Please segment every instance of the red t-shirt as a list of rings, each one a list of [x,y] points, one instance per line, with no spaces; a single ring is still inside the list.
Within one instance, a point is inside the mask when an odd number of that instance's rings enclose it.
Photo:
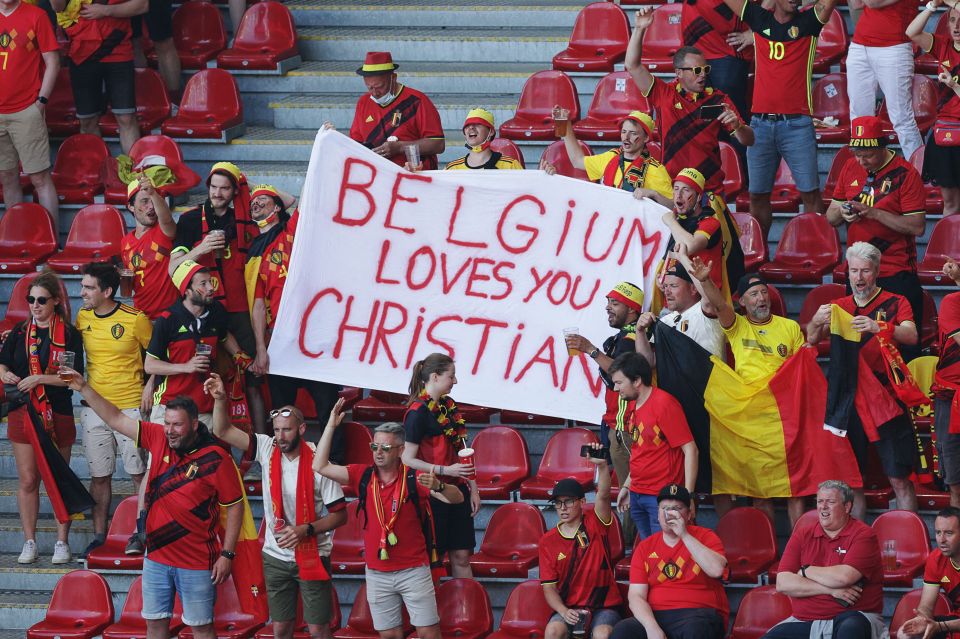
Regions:
[[[848,565],[859,571],[863,577],[863,591],[859,600],[850,607],[844,607],[829,595],[817,595],[809,597],[791,597],[794,616],[803,621],[829,619],[843,612],[854,610],[866,612],[881,613],[883,608],[883,576],[879,546],[876,534],[871,527],[852,517],[842,531],[833,539],[828,538],[819,523],[796,528],[784,550],[780,563],[780,571],[797,573],[801,566],[808,565],[826,567],[838,565]]]
[[[852,295],[837,299],[832,302],[853,316],[865,316],[879,322],[884,321],[895,327],[907,322],[914,323],[911,306],[907,300],[900,295],[879,289],[871,300],[865,305],[859,306]],[[874,333],[866,332],[861,334],[860,355],[884,386],[893,394],[886,363],[884,359]]]
[[[350,133],[351,138],[369,148],[375,148],[386,142],[388,137],[395,136],[401,141],[410,141],[424,138],[443,139],[444,133],[439,114],[435,106],[425,94],[399,83],[395,99],[385,106],[381,106],[374,102],[369,94],[362,95],[358,100]],[[424,170],[438,169],[438,163],[436,155],[421,155]],[[402,167],[406,161],[406,154],[402,152],[387,158]]]
[[[636,407],[630,418],[630,431],[633,442],[630,458],[630,490],[638,494],[655,495],[666,485],[671,483],[684,484],[684,455],[680,447],[693,440],[682,408],[678,401],[665,391],[655,388],[643,404]]]
[[[745,28],[736,14],[721,0],[684,0],[681,12],[681,21],[682,41],[685,46],[693,46],[699,49],[707,60],[729,57],[745,58],[752,50],[748,48],[743,52],[738,52],[726,42],[726,36],[733,31],[741,31]]]
[[[109,17],[90,19],[80,17],[77,22],[65,29],[69,42],[68,56],[76,64],[87,62],[124,62],[133,61],[132,32],[130,19]],[[127,0],[106,0],[105,4],[114,5],[123,3]]]
[[[713,209],[702,209],[699,216],[683,216],[677,218],[678,223],[688,232],[695,236],[701,236],[707,239],[707,246],[693,254],[701,258],[704,263],[712,263],[711,278],[718,289],[723,289],[723,273],[724,269],[723,252],[723,239],[720,221]]]
[[[913,0],[900,0],[894,4],[879,8],[863,7],[863,12],[857,24],[852,38],[852,42],[860,45],[874,47],[887,47],[909,42],[905,32],[907,28],[917,14],[917,2]]]
[[[738,113],[731,100],[723,92],[709,87],[702,93],[693,93],[685,91],[676,80],[668,83],[656,78],[646,96],[653,105],[657,115],[657,128],[661,132],[662,142],[661,162],[665,165],[669,174],[674,177],[685,168],[695,168],[706,177],[706,191],[722,192],[724,175],[722,168],[718,140],[722,127],[719,120],[702,120],[699,116],[701,107],[705,105],[718,105],[725,104],[736,113]]]
[[[960,388],[960,346],[955,339],[960,333],[960,292],[954,292],[944,297],[941,302],[938,319],[939,338],[940,342],[939,351],[940,355],[935,374],[935,380],[938,384],[953,389]],[[952,396],[951,392],[947,392],[946,396]]]
[[[900,156],[892,153],[891,159],[871,177],[853,157],[847,160],[839,176],[833,196],[833,200],[840,203],[853,200],[899,215],[919,215],[925,212],[925,192],[921,176],[914,167]],[[847,227],[847,245],[862,241],[872,244],[882,251],[879,277],[888,277],[903,271],[916,272],[916,243],[914,235],[899,233],[873,219],[859,218]]]
[[[0,94],[0,114],[16,113],[23,110],[35,102],[39,94],[44,67],[42,53],[57,51],[58,45],[49,19],[43,10],[21,1],[11,14],[6,16],[0,13],[0,82],[5,88]]]
[[[688,608],[713,608],[723,616],[725,626],[729,615],[729,605],[722,581],[708,576],[694,560],[685,544],[679,540],[672,548],[664,540],[662,531],[642,540],[633,553],[630,569],[630,584],[648,585],[647,601],[654,611],[670,610]],[[692,536],[708,548],[723,555],[724,549],[721,540],[712,530],[694,525],[688,525],[687,529]]]
[[[400,473],[392,483],[381,486],[380,500],[386,524],[399,507],[399,513],[393,531],[398,541],[396,545],[387,547],[388,556],[387,560],[381,560],[379,554],[381,530],[377,516],[374,493],[374,482],[379,482],[375,470],[368,482],[365,512],[366,524],[364,533],[365,557],[368,568],[385,572],[391,572],[430,564],[421,522],[418,518],[415,506],[410,500],[413,495],[419,496],[422,509],[430,509],[430,490],[418,483],[414,486],[408,486],[406,497],[400,505],[396,503],[398,489],[407,467],[401,465]],[[355,492],[359,492],[359,484],[364,471],[370,466],[362,464],[349,464],[347,468],[349,475],[348,484]]]
[[[960,53],[954,44],[952,39],[933,34],[933,43],[929,53],[938,60],[938,71],[949,70],[950,74],[956,78],[960,73]],[[937,109],[938,119],[943,120],[960,121],[960,99],[953,90],[938,81],[938,89],[939,95]],[[940,18],[946,20],[949,15],[949,12]]]
[[[610,546],[609,535],[613,514],[609,522],[603,522],[594,510],[584,510],[580,530],[572,537],[566,537],[560,531],[559,526],[548,531],[540,540],[539,549],[540,579],[543,584],[555,584],[565,605],[576,608],[587,608],[594,610],[619,606],[623,601],[615,578],[613,562],[610,558]]]
[[[149,502],[146,525],[147,552],[152,561],[175,567],[198,570],[210,570],[218,557],[222,547],[216,533],[220,520],[219,507],[232,505],[242,500],[243,492],[238,471],[229,454],[225,449],[211,442],[195,449],[182,456],[170,448],[162,425],[148,422],[139,422],[137,446],[150,452],[152,460],[150,465],[146,492]]]
[[[940,587],[948,598],[953,609],[960,607],[960,571],[954,565],[950,558],[943,555],[939,548],[931,552],[926,562],[923,577],[923,583]]]
[[[444,430],[429,409],[426,404],[418,401],[412,405],[405,415],[403,423],[407,442],[418,445],[417,457],[430,464],[446,466],[458,463],[458,458],[456,450],[451,439],[444,434]]]
[[[755,78],[752,106],[753,113],[797,114],[811,115],[812,111],[811,87],[812,67],[817,39],[824,25],[813,10],[800,11],[786,23],[779,23],[772,12],[762,8],[758,2],[745,1],[741,19],[754,31],[755,49]]]
[[[146,230],[140,238],[136,238],[136,231],[131,231],[122,239],[121,254],[124,267],[135,272],[133,284],[134,307],[142,311],[153,321],[178,299],[179,294],[168,273],[170,256],[173,244],[173,238],[168,237],[158,224]]]

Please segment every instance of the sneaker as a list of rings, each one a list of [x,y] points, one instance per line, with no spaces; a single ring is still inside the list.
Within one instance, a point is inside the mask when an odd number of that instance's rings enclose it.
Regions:
[[[69,547],[67,543],[58,540],[55,545],[52,561],[53,564],[62,564],[69,563],[72,559],[72,555]]]
[[[142,555],[144,552],[144,545],[139,533],[133,533],[130,537],[124,551],[126,555]]]
[[[101,546],[105,543],[105,539],[94,538],[82,552],[78,559],[81,561],[85,560],[92,551],[97,548]]]
[[[37,559],[37,548],[34,540],[28,540],[24,543],[22,551],[18,558],[18,564],[27,564],[35,562]]]

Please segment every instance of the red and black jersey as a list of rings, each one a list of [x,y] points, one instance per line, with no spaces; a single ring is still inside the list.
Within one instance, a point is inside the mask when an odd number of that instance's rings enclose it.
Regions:
[[[938,62],[938,72],[946,70],[956,79],[960,74],[960,51],[956,47],[952,39],[932,33],[933,42],[929,52]],[[949,87],[942,83],[938,83],[938,96],[937,114],[938,120],[960,121],[960,97]]]
[[[405,438],[407,442],[419,445],[417,457],[430,464],[446,466],[458,463],[458,456],[452,440],[444,434],[444,429],[437,421],[436,417],[425,403],[418,401],[411,405],[404,418]]]
[[[875,8],[865,5],[860,18],[856,24],[852,42],[860,45],[874,47],[887,47],[910,42],[905,31],[917,14],[917,3],[913,0],[899,0],[895,3],[879,8]]]
[[[925,190],[920,175],[912,165],[890,150],[890,160],[873,175],[862,168],[855,158],[849,158],[840,173],[832,199],[839,203],[852,200],[899,215],[923,215],[925,211]],[[900,233],[873,219],[859,218],[847,226],[847,246],[859,241],[869,242],[882,252],[879,277],[887,277],[903,271],[916,272],[917,264],[916,241],[913,235]]]
[[[615,391],[613,381],[607,372],[600,368],[598,373],[605,385],[605,412],[601,421],[611,429],[616,430],[625,430],[627,423],[629,402],[621,398],[619,393]],[[620,329],[618,333],[606,339],[601,349],[603,353],[612,359],[616,359],[620,355],[627,352],[635,352],[636,329],[635,324],[629,324]]]
[[[0,93],[0,114],[10,114],[20,112],[35,103],[41,87],[43,63],[42,54],[57,51],[59,47],[49,19],[43,10],[25,2],[20,2],[9,16],[0,13],[0,77],[5,90]]]
[[[924,585],[931,585],[940,587],[949,600],[951,608],[955,608],[960,605],[960,570],[949,556],[944,556],[939,548],[931,552],[926,561],[923,576]]]
[[[699,118],[701,106],[726,105],[739,115],[731,100],[721,91],[709,87],[702,93],[687,92],[676,80],[668,82],[655,78],[646,96],[654,107],[657,117],[657,128],[661,132],[662,146],[661,159],[670,175],[675,176],[685,168],[695,168],[706,178],[706,191],[722,192],[724,174],[722,168],[718,141],[722,126],[717,119],[707,120]]]
[[[837,299],[832,302],[853,316],[866,316],[878,322],[885,322],[895,327],[905,323],[914,323],[911,306],[907,300],[901,295],[878,289],[872,298],[862,306],[857,303],[852,295]],[[895,396],[887,370],[887,364],[882,354],[874,333],[866,332],[861,334],[860,355],[884,386]]]
[[[540,580],[544,584],[554,584],[566,606],[573,608],[587,608],[593,610],[616,607],[623,603],[614,573],[614,566],[611,557],[609,536],[613,515],[609,521],[603,522],[595,512],[584,510],[579,530],[571,537],[564,536],[559,526],[549,531],[541,538],[539,546]]]
[[[186,363],[196,355],[197,344],[202,342],[212,347],[211,359],[216,361],[218,344],[228,336],[227,313],[217,301],[212,302],[205,314],[197,318],[178,300],[155,321],[153,333],[146,355],[171,363]],[[206,379],[206,374],[189,373],[160,377],[155,391],[154,400],[156,404],[164,405],[179,395],[189,396],[196,403],[200,413],[211,413],[213,408],[213,400],[211,396],[203,392],[203,384]]]
[[[130,18],[107,17],[92,19],[77,16],[77,21],[64,29],[69,41],[68,56],[74,64],[81,64],[85,62],[125,62],[133,60],[132,33]],[[120,5],[127,0],[98,0],[97,4]]]
[[[121,256],[124,267],[134,271],[133,292],[134,307],[143,312],[153,321],[179,298],[178,292],[169,275],[170,254],[173,246],[173,238],[167,237],[157,223],[138,238],[135,231],[131,231],[123,238],[121,246]]]
[[[706,247],[694,254],[701,258],[704,263],[711,263],[715,266],[711,270],[711,278],[718,289],[723,290],[723,273],[724,269],[723,250],[723,236],[720,222],[713,209],[703,208],[698,216],[678,216],[677,221],[683,229],[695,236],[705,237],[707,241]],[[674,242],[670,241],[668,245],[667,254],[674,250]]]
[[[960,292],[955,292],[943,297],[940,307],[938,319],[939,341],[939,358],[934,379],[939,385],[948,389],[960,389],[960,346],[956,339],[960,332]],[[952,396],[953,392],[947,391],[945,396]]]
[[[224,230],[227,245],[221,258],[212,252],[202,256],[195,261],[211,270],[216,299],[222,303],[228,312],[248,312],[248,304],[244,271],[247,247],[253,239],[256,227],[252,224],[238,224],[232,207],[222,216],[215,215],[208,201],[202,206],[183,213],[178,221],[174,247],[175,251],[186,252],[196,247],[211,230]],[[245,234],[241,242],[240,233]]]
[[[759,3],[745,0],[741,18],[754,31],[755,51],[755,79],[752,104],[753,113],[790,114],[812,115],[811,85],[812,69],[817,39],[824,25],[814,9],[797,12],[789,22],[781,23],[774,17],[774,13],[761,7]]]
[[[252,311],[253,300],[262,299],[266,308],[267,325],[271,329],[275,323],[287,277],[296,228],[299,218],[299,210],[296,210],[290,218],[277,224],[266,232],[256,237],[249,246],[245,268],[245,275],[249,306]]]
[[[752,54],[749,47],[741,53],[726,43],[726,36],[731,32],[742,31],[744,27],[739,17],[721,0],[684,0],[681,11],[681,28],[683,45],[697,47],[707,60],[729,57],[744,59]]]
[[[228,452],[214,441],[204,426],[200,426],[196,448],[182,455],[170,447],[162,425],[139,421],[136,445],[152,453],[145,496],[147,552],[151,560],[166,565],[194,570],[210,570],[219,556],[221,546],[216,533],[220,521],[219,508],[237,503],[244,498],[238,470]]]
[[[350,129],[350,137],[368,148],[376,148],[385,143],[391,135],[402,141],[410,141],[424,138],[445,139],[439,114],[436,108],[428,97],[419,91],[398,83],[396,97],[387,106],[381,106],[374,102],[369,94],[365,94],[358,99],[353,122]],[[424,170],[438,169],[437,155],[421,155]],[[388,158],[401,167],[406,163],[406,155],[402,152]]]

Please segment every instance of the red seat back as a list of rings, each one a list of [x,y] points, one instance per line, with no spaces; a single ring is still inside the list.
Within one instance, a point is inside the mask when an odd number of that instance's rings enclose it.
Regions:
[[[346,506],[347,520],[342,527],[338,528],[337,532],[334,537],[331,560],[335,570],[338,561],[353,560],[363,557],[365,551],[363,520],[357,513],[356,502],[352,502]]]
[[[569,43],[571,48],[625,50],[630,37],[630,26],[625,13],[617,4],[609,2],[594,2],[586,6],[578,13]],[[610,52],[601,51],[600,55]]]
[[[31,257],[42,259],[53,253],[57,247],[57,241],[50,213],[39,204],[27,202],[23,202],[10,207],[0,219],[0,258],[22,258]]]
[[[112,206],[104,204],[93,204],[85,207],[79,211],[72,223],[66,243],[65,249],[79,249],[90,253],[91,261],[104,261],[114,255],[119,255],[122,241],[126,233],[125,223],[123,217],[117,209]]]
[[[180,148],[174,140],[164,135],[150,135],[139,138],[132,146],[129,153],[135,168],[143,158],[150,155],[158,155],[164,157],[167,165],[176,176],[176,183],[162,187],[164,193],[175,194],[182,194],[200,183],[200,177],[185,164]]]
[[[840,255],[840,241],[836,230],[830,225],[825,216],[814,213],[803,213],[790,220],[784,229],[776,252],[775,259],[777,263],[799,267],[819,265],[830,263],[836,264]]]
[[[846,53],[849,39],[845,22],[842,14],[837,11],[833,11],[818,38],[815,55],[815,59],[821,66],[837,62]]]
[[[100,136],[89,134],[76,134],[64,140],[57,152],[52,173],[56,181],[68,186],[91,186],[101,184],[102,180],[101,173],[103,162],[110,157],[110,152]]]
[[[136,522],[139,511],[137,497],[137,495],[126,498],[118,505],[111,520],[108,532],[108,539],[126,544],[131,534],[136,531]]]
[[[69,135],[79,131],[79,121],[77,117],[76,108],[69,75],[69,69],[64,65],[60,69],[52,92],[45,110],[45,117],[50,133],[57,135]]]
[[[802,330],[806,332],[806,325],[812,320],[813,316],[822,304],[828,304],[833,300],[846,296],[846,291],[844,286],[836,283],[827,283],[816,286],[808,292],[803,302],[798,319]]]
[[[526,81],[522,90],[515,116],[522,119],[532,120],[544,123],[553,121],[552,114],[554,106],[558,105],[570,111],[569,119],[574,122],[580,118],[580,111],[579,100],[576,88],[571,78],[561,71],[547,70],[534,73]]]
[[[912,90],[914,114],[920,131],[924,133],[929,130],[936,120],[939,95],[938,81],[927,76],[918,74],[914,76]]]
[[[768,517],[761,510],[751,507],[739,507],[729,511],[721,517],[717,524],[716,532],[723,544],[730,571],[736,571],[739,566],[769,565],[777,558],[777,543],[775,531]]]
[[[896,555],[898,564],[916,564],[924,562],[929,554],[929,533],[925,522],[916,514],[911,511],[899,510],[891,510],[880,514],[872,524],[882,550],[886,541],[893,540],[896,544]]]
[[[369,445],[373,441],[370,429],[366,426],[357,422],[346,422],[339,427],[343,432],[343,442],[346,453],[345,464],[356,464],[373,465],[373,455]]]
[[[282,3],[271,0],[266,0],[249,6],[242,19],[233,44],[233,49],[261,53],[281,53],[297,48],[297,33],[292,14]]]
[[[208,68],[200,71],[191,77],[187,83],[181,101],[178,116],[198,118],[211,123],[215,122],[224,125],[236,124],[243,121],[243,108],[238,88],[232,74],[224,69]]]
[[[466,639],[478,639],[492,633],[493,617],[491,602],[485,587],[474,579],[462,578],[455,578],[442,583],[437,593],[437,603],[440,620],[440,629],[443,637],[454,637]]]
[[[227,37],[223,20],[219,10],[213,3],[205,2],[185,2],[173,13],[173,28],[175,44],[177,51],[183,53],[216,52],[226,47]]]
[[[744,186],[744,174],[738,154],[732,145],[724,141],[720,141],[719,145],[720,151],[721,165],[724,175],[723,185],[725,198],[729,201],[743,190]]]
[[[378,633],[373,626],[372,616],[366,594],[366,582],[362,582],[354,598],[353,602],[347,622],[347,627],[356,634],[370,635],[372,637],[377,637]],[[405,635],[409,633],[413,629],[409,621],[409,616],[405,606],[402,606],[402,623]],[[334,635],[338,636],[339,632]]]
[[[104,628],[114,620],[114,610],[112,593],[105,579],[97,573],[89,570],[74,570],[62,576],[55,586],[44,621],[39,622],[49,628],[62,628],[66,631],[77,631],[81,629]],[[31,637],[28,629],[27,637]]]
[[[795,193],[797,189],[791,170],[785,159],[782,159],[775,177],[774,184],[774,192]]]
[[[927,347],[936,344],[938,339],[938,312],[935,300],[928,291],[922,289],[923,302],[922,313],[923,315],[919,335],[921,347]]]
[[[598,442],[597,436],[591,431],[584,428],[574,427],[558,431],[550,438],[545,448],[537,473],[539,477],[552,479],[556,481],[571,476],[582,483],[592,482],[596,466],[580,456],[580,449],[584,445]]]
[[[653,70],[669,70],[672,66],[672,57],[682,44],[681,15],[682,3],[662,5],[656,8],[653,14],[653,22],[644,34],[642,49],[642,62],[647,65]]]
[[[475,451],[474,460],[477,471],[477,483],[481,486],[494,485],[516,479],[524,479],[529,476],[530,469],[528,447],[522,435],[514,429],[504,426],[491,426],[480,431],[471,444]]]
[[[491,142],[490,147],[493,151],[501,153],[504,156],[511,157],[517,160],[521,166],[525,168],[525,161],[521,150],[513,141],[504,138],[496,137]]]
[[[613,522],[610,527],[609,534],[609,539],[611,558],[614,564],[624,556],[625,552],[625,543],[619,517],[614,513],[612,517]],[[586,503],[583,509],[584,515],[594,512],[594,503]],[[579,451],[579,445],[577,450]]]
[[[947,258],[960,258],[960,215],[951,215],[943,218],[936,223],[929,239],[923,259],[923,265],[925,269],[941,269]]]
[[[770,309],[772,314],[787,318],[786,306],[782,295],[774,285],[768,283],[767,287],[770,300]]]
[[[846,86],[846,73],[830,73],[817,80],[813,88],[813,116],[820,119],[831,116],[839,121],[838,127],[849,129],[849,99]]]
[[[652,108],[648,100],[643,95],[639,88],[626,71],[616,71],[606,75],[599,81],[590,106],[587,113],[587,117],[611,121],[617,123],[632,111],[637,110],[652,114]]]
[[[528,580],[518,584],[510,594],[501,618],[500,627],[501,632],[505,631],[512,636],[528,639],[543,639],[545,626],[554,612],[547,603],[543,595],[542,586],[538,580]]]
[[[559,140],[549,145],[544,151],[542,157],[556,168],[558,174],[583,180],[588,180],[587,174],[585,170],[575,169],[570,160],[562,140]],[[581,148],[585,156],[593,155],[592,151],[584,142],[579,142]]]
[[[543,516],[535,506],[521,502],[515,502],[498,507],[487,526],[479,551],[493,557],[515,560],[524,557],[537,555],[540,538],[547,532]]]
[[[751,589],[741,601],[731,633],[730,639],[759,639],[774,625],[792,615],[792,605],[788,596],[777,592],[776,587],[768,585]]]
[[[844,166],[848,160],[854,157],[848,146],[841,146],[838,150],[832,162],[826,181],[824,191],[825,199],[829,200],[833,197],[840,174]]]
[[[6,330],[30,317],[29,307],[25,299],[29,292],[32,282],[38,273],[30,273],[21,277],[15,284],[7,305],[5,316],[2,325],[2,329]],[[64,302],[67,315],[73,317],[70,311],[69,296],[61,279],[61,298]]]
[[[744,264],[747,271],[752,272],[768,260],[768,247],[759,223],[753,216],[748,213],[735,212],[733,215],[738,227],[740,243],[744,254]]]
[[[890,637],[896,637],[899,629],[906,621],[916,616],[915,610],[919,605],[923,588],[916,588],[905,593],[899,601],[895,609],[890,625]],[[932,616],[947,615],[951,613],[950,603],[941,590],[937,595]]]

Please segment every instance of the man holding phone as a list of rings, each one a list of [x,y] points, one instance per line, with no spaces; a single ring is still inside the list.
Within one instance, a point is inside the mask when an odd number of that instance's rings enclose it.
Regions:
[[[671,176],[677,176],[683,168],[694,168],[706,178],[706,191],[721,193],[724,179],[718,142],[722,130],[747,147],[754,143],[754,132],[743,120],[730,98],[722,92],[708,85],[710,66],[699,49],[687,46],[681,47],[673,57],[676,80],[669,82],[659,80],[641,63],[643,35],[653,22],[653,8],[648,7],[637,12],[634,30],[626,54],[625,66],[635,82],[657,113],[657,125],[663,143],[661,160]]]
[[[614,521],[609,498],[611,478],[604,448],[596,443],[581,448],[581,455],[598,467],[597,498],[592,511],[583,512],[586,502],[583,487],[573,478],[561,479],[554,487],[552,497],[559,516],[559,525],[542,536],[539,547],[541,583],[546,601],[555,612],[545,628],[545,639],[566,639],[573,634],[600,639],[608,639],[620,616],[616,609],[621,606],[622,600],[614,572],[614,564],[610,554],[610,527]]]

